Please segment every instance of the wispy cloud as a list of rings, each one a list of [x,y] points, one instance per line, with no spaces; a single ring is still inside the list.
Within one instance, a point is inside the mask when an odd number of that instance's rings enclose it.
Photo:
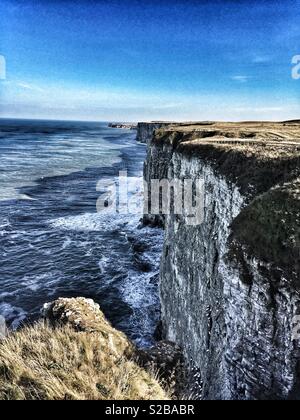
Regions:
[[[272,61],[272,57],[268,55],[258,55],[253,57],[252,62],[254,64],[266,64]]]
[[[241,95],[238,91],[234,93],[230,92],[206,94],[197,92],[191,94],[171,92],[161,92],[161,90],[146,91],[111,88],[110,86],[96,85],[92,87],[83,85],[49,84],[43,84],[38,80],[17,80],[8,80],[2,89],[1,98],[0,115],[5,117],[57,119],[104,120],[136,121],[141,120],[232,120],[284,120],[296,118],[300,111],[298,100],[292,97],[288,97],[279,91],[275,94],[263,95]],[[241,80],[253,79],[246,75],[238,74],[233,77],[234,83],[245,83]]]
[[[275,107],[269,106],[271,107],[239,107],[234,109],[234,111],[240,112],[251,113],[263,113],[281,112],[285,110],[285,108],[283,107]]]
[[[45,91],[41,88],[35,85],[30,84],[26,82],[17,82],[16,85],[18,87],[27,90],[39,92],[43,92]]]
[[[241,83],[247,83],[250,79],[250,77],[245,75],[233,75],[235,76],[231,76],[231,80]]]

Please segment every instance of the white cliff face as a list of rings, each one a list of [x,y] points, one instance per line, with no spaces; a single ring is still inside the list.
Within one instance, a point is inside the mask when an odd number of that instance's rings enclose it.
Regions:
[[[246,255],[247,267],[253,282],[250,286],[243,283],[243,273],[229,265],[222,263],[221,274],[225,281],[223,291],[224,297],[226,342],[223,356],[226,386],[228,398],[259,399],[279,398],[284,399],[299,397],[298,381],[299,377],[299,342],[293,340],[293,318],[299,309],[299,293],[287,286],[283,278],[279,279],[277,285],[268,271],[268,267]]]
[[[300,343],[292,339],[293,318],[300,308],[300,293],[281,275],[271,270],[269,265],[244,252],[239,257],[239,262],[229,256],[232,252],[230,240],[232,222],[250,202],[240,191],[237,186],[217,171],[214,166],[200,157],[192,157],[173,151],[172,146],[152,143],[149,147],[147,161],[145,165],[145,179],[158,178],[180,179],[189,178],[203,178],[205,183],[205,203],[204,222],[198,226],[189,226],[184,216],[169,215],[165,217],[165,241],[161,264],[160,289],[162,320],[166,338],[177,343],[182,347],[187,360],[199,370],[201,386],[198,396],[205,399],[243,399],[294,398],[299,393],[300,363]]]

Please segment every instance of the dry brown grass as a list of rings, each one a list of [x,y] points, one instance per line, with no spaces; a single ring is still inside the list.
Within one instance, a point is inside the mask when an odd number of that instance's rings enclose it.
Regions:
[[[20,331],[13,334],[0,343],[0,400],[88,400],[167,399],[167,396],[155,378],[140,367],[122,351],[116,350],[108,335],[106,341],[100,333],[77,332],[69,326],[63,326],[55,329],[41,322],[32,327],[26,327]]]
[[[280,122],[270,122],[254,121],[252,122],[216,122],[184,123],[171,125],[164,129],[159,130],[161,131],[165,130],[173,132],[190,133],[194,132],[197,133],[199,138],[217,137],[227,139],[233,138],[240,139],[252,139],[264,141],[269,141],[271,140],[279,142],[290,141],[300,143],[300,121]]]

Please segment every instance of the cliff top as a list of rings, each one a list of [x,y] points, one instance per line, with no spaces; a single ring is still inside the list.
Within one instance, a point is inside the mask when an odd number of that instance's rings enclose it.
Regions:
[[[156,144],[168,144],[177,152],[192,157],[198,157],[208,162],[216,167],[220,173],[239,186],[243,193],[253,195],[264,192],[281,182],[287,182],[300,176],[300,122],[296,121],[279,123],[261,122],[225,123],[221,122],[201,123],[190,125],[174,125],[167,128],[156,130],[155,135],[152,141]]]
[[[232,145],[231,141],[238,141],[247,140],[268,142],[273,141],[277,143],[290,142],[300,143],[300,121],[277,122],[209,122],[170,124],[167,128],[158,130],[156,131],[162,135],[168,130],[169,134],[174,133],[182,134],[181,141],[209,139],[213,141],[220,142],[222,139],[224,142],[229,141]]]

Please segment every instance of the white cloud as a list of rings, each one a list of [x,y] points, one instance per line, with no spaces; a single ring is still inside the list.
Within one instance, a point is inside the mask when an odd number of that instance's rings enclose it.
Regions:
[[[35,85],[30,84],[25,82],[17,82],[16,85],[18,87],[27,90],[39,92],[43,92],[45,91],[41,88]]]
[[[272,62],[272,57],[270,56],[256,55],[258,56],[255,56],[252,60],[253,63],[256,64],[265,64],[270,62],[271,60]]]
[[[241,83],[245,83],[249,81],[250,77],[245,75],[234,75],[236,76],[231,76],[231,79],[234,81]]]
[[[261,113],[277,112],[281,112],[285,110],[285,108],[283,107],[273,107],[269,106],[271,107],[243,107],[235,108],[234,110],[238,112]]]

